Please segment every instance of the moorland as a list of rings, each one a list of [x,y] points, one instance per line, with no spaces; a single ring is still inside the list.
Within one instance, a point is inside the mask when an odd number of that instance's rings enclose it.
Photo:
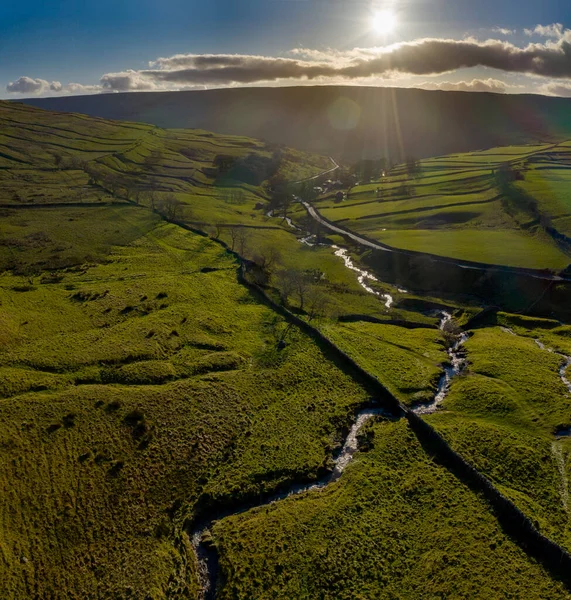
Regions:
[[[370,419],[359,433],[359,450],[338,480],[267,505],[264,498],[327,475],[357,413],[385,395],[406,409],[433,403],[454,342],[463,331],[466,368],[451,379],[443,402],[421,418],[565,554],[571,550],[569,511],[571,392],[564,367],[571,352],[571,325],[551,315],[493,307],[476,297],[407,289],[364,272],[368,251],[346,237],[319,229],[300,204],[275,208],[276,182],[305,180],[332,169],[330,158],[250,138],[106,120],[0,102],[0,574],[6,598],[435,598],[569,598],[569,579],[507,528],[488,498],[439,458],[398,411],[386,411]],[[565,145],[555,151],[543,147],[494,150],[494,166],[473,164],[459,174],[465,156],[424,161],[414,188],[429,186],[436,214],[459,182],[486,203],[494,192],[477,189],[502,184],[489,172],[516,160],[526,178],[508,183],[533,196],[559,232],[565,232],[565,187],[546,178],[565,175]],[[506,233],[493,261],[562,272],[567,254],[542,229],[524,231],[526,213],[510,215],[499,202],[464,224],[477,230],[482,223]],[[407,202],[372,198],[379,183],[355,186],[338,206],[325,193],[313,201],[320,211],[342,214],[360,232],[359,203]],[[225,510],[198,542],[216,554],[219,565],[213,587],[206,592],[193,524]],[[457,245],[434,241],[446,230],[453,233],[460,223],[451,218],[448,227],[434,228],[430,252],[456,257]],[[386,218],[391,244],[405,249],[411,245],[398,219]],[[387,196],[406,166],[398,164],[383,185]],[[428,204],[409,198],[414,219],[423,220]],[[361,272],[347,268],[338,248],[345,248]],[[547,160],[548,170],[535,169],[532,156]],[[539,250],[540,262],[529,264],[532,246]],[[511,241],[524,235],[523,248]],[[445,312],[453,318],[441,329]],[[376,385],[351,364],[370,374]]]

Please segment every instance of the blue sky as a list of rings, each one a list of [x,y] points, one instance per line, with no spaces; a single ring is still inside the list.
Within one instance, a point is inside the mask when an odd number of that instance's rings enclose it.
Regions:
[[[83,90],[79,86],[70,91],[98,92],[104,74],[141,72],[149,69],[149,61],[175,55],[230,54],[287,57],[290,50],[300,48],[324,51],[330,49],[347,52],[355,48],[366,48],[430,38],[462,40],[469,36],[481,41],[500,38],[522,49],[529,43],[550,44],[558,42],[555,35],[525,35],[524,29],[532,30],[538,25],[562,24],[561,38],[571,23],[571,2],[567,0],[392,0],[374,2],[357,0],[180,0],[20,1],[4,0],[0,5],[0,48],[4,57],[0,64],[0,92],[5,97],[38,94],[71,93],[66,87],[71,81],[88,87]],[[469,69],[459,68],[442,73],[392,74],[390,78],[394,84],[408,85],[493,79],[509,86],[508,91],[529,91],[548,84],[566,87],[567,77],[529,77],[527,73],[505,71],[477,65]],[[165,82],[162,74],[143,73],[144,83],[132,76],[128,84],[123,78],[117,88],[109,77],[105,91],[147,89],[173,89],[227,84],[207,78],[203,84],[195,75],[189,81],[175,80]],[[387,9],[396,15],[397,25],[392,33],[382,36],[371,30],[372,13]],[[384,73],[380,77],[351,79],[351,83],[388,84]],[[12,86],[12,95],[5,87],[23,77],[41,83]],[[298,82],[294,77],[270,81],[271,85]],[[334,76],[311,80],[317,83],[337,82]],[[505,28],[514,32],[499,34],[493,28]],[[61,82],[61,86],[46,87],[50,82]],[[262,80],[246,83],[265,85]],[[229,80],[228,85],[245,84]]]

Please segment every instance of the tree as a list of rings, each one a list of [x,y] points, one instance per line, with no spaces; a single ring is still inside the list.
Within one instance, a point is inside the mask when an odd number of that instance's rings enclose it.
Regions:
[[[160,214],[164,216],[167,220],[172,222],[180,220],[182,216],[184,204],[173,195],[175,194],[170,194],[162,198],[158,206],[158,210]]]
[[[242,257],[245,254],[250,236],[249,231],[244,227],[237,226],[233,226],[229,229],[231,241],[231,250],[238,252]]]
[[[239,205],[245,203],[245,195],[243,190],[239,188],[227,188],[222,191],[222,198],[226,203],[235,205]]]
[[[241,256],[245,255],[247,249],[247,245],[250,238],[250,232],[244,227],[239,227],[237,234],[237,243],[238,251]]]
[[[271,275],[277,265],[281,262],[282,258],[281,254],[276,248],[272,247],[264,252],[254,255],[252,259],[259,267]]]
[[[290,297],[293,296],[298,300],[300,310],[304,311],[305,304],[311,289],[312,282],[314,282],[316,274],[309,271],[302,271],[294,269],[285,269],[277,273],[278,285],[283,304],[287,305]]]
[[[308,316],[308,320],[310,321],[318,317],[324,316],[325,313],[330,301],[329,297],[323,289],[319,286],[313,286],[308,291],[306,295],[307,298],[306,303],[306,311]]]
[[[222,175],[228,172],[233,166],[237,160],[237,157],[230,155],[222,154],[216,156],[213,161],[213,164],[217,171],[218,175]]]
[[[58,152],[54,152],[53,155],[55,166],[59,169],[62,165],[63,160],[63,156]]]

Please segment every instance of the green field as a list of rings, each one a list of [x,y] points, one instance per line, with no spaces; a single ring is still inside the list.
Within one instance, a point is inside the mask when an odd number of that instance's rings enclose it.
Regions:
[[[383,598],[568,598],[565,590],[544,577],[540,570],[528,563],[519,549],[515,548],[486,512],[485,505],[457,482],[442,468],[429,459],[405,425],[385,422],[372,427],[369,451],[360,455],[342,482],[323,491],[288,500],[224,520],[214,530],[222,551],[222,567],[228,577],[219,597],[226,599],[275,598],[326,599]]]
[[[404,420],[376,417],[361,434],[360,451],[340,479],[324,488],[243,512],[244,504],[291,485],[316,480],[330,469],[357,411],[375,399],[340,355],[293,324],[268,298],[309,322],[407,406],[433,399],[454,331],[437,329],[444,307],[460,325],[481,310],[476,299],[423,297],[380,281],[366,282],[376,294],[366,291],[330,245],[301,243],[313,227],[300,204],[289,208],[297,230],[280,218],[268,217],[268,176],[299,180],[331,167],[328,159],[252,140],[193,130],[173,130],[52,113],[0,102],[0,492],[0,597],[12,600],[40,598],[155,600],[200,598],[197,558],[190,541],[188,524],[222,506],[232,515],[216,521],[208,534],[220,558],[219,599],[569,598],[568,590],[503,531],[488,503],[430,455]],[[571,354],[571,327],[556,321],[499,312],[494,321],[474,331],[466,344],[468,371],[454,380],[442,409],[426,419],[552,539],[571,550],[568,496],[571,442],[555,438],[557,428],[571,425],[571,396],[557,373],[563,357],[538,347],[535,338],[557,351]],[[405,237],[414,248],[453,256],[461,244],[466,258],[473,246],[489,262],[559,268],[568,263],[544,231],[515,227],[519,214],[502,214],[490,183],[488,166],[458,172],[464,157],[425,160],[426,197],[371,199],[375,185],[356,189],[350,202],[337,205],[325,197],[317,203],[321,210],[397,246]],[[556,219],[564,219],[564,182],[541,205]],[[546,188],[544,171],[531,164],[522,183],[534,194]],[[507,148],[504,155],[526,161],[547,149]],[[240,282],[238,254],[245,258],[247,277],[261,285],[255,292]],[[407,229],[418,218],[432,221],[432,230]],[[388,185],[396,190],[402,177],[397,168]],[[453,220],[454,226],[437,225],[438,217]],[[327,242],[344,245],[342,237],[330,235]]]
[[[569,188],[571,161],[569,144],[557,145],[508,147],[423,160],[419,176],[409,177],[401,164],[380,180],[358,185],[351,189],[348,200],[336,204],[330,196],[322,198],[315,204],[324,217],[350,230],[395,247],[470,261],[538,269],[545,268],[559,270],[571,263],[571,253],[568,243],[561,244],[554,236],[552,230],[568,236],[571,231]],[[498,182],[498,172],[507,166],[518,171],[522,177],[504,189]]]
[[[122,243],[116,238],[103,260],[58,270],[61,281],[23,285],[21,276],[5,273],[0,280],[2,348],[0,355],[1,430],[0,497],[3,590],[12,598],[28,598],[34,588],[43,597],[60,594],[70,598],[94,598],[101,590],[115,597],[131,587],[135,597],[160,597],[179,588],[192,595],[196,585],[181,523],[200,497],[238,499],[300,476],[311,476],[323,465],[338,428],[367,396],[356,384],[329,362],[307,338],[294,330],[287,334],[287,348],[279,353],[276,347],[286,325],[236,282],[236,263],[215,243],[155,220],[146,209],[132,208],[124,219],[141,230],[134,240],[128,229]],[[51,218],[58,221],[73,215],[76,234],[87,234],[93,222],[107,222],[106,208],[51,210]],[[19,211],[20,220],[38,214]]]

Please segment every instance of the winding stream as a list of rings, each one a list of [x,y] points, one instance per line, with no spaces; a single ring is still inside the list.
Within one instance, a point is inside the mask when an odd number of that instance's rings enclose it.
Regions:
[[[190,534],[192,545],[196,554],[198,565],[198,575],[201,588],[200,600],[213,600],[216,596],[216,583],[218,575],[218,558],[216,552],[209,543],[209,532],[214,522],[226,517],[243,513],[251,509],[269,505],[295,495],[322,489],[340,478],[358,450],[358,437],[364,426],[374,417],[380,415],[391,416],[385,409],[368,407],[358,413],[340,451],[333,459],[333,469],[320,479],[311,483],[293,484],[286,490],[271,496],[257,505],[250,504],[231,510],[219,513],[207,520],[197,521]],[[445,368],[439,382],[436,395],[430,403],[419,405],[411,409],[418,415],[431,414],[437,410],[449,391],[451,380],[465,369],[467,364],[462,348],[469,335],[462,332],[448,351],[450,362]],[[444,330],[446,326],[452,319],[452,315],[442,310],[441,314],[440,329]]]
[[[462,373],[467,368],[467,362],[463,346],[465,342],[469,339],[469,334],[464,332],[456,336],[453,344],[448,349],[449,363],[444,365],[444,371],[440,378],[437,388],[437,392],[434,398],[431,402],[414,406],[412,409],[417,415],[425,415],[434,413],[440,406],[449,392],[452,379]],[[441,312],[442,317],[439,326],[440,331],[444,331],[448,323],[452,322],[452,315],[445,311]]]
[[[198,576],[201,589],[200,600],[213,600],[216,596],[216,584],[218,576],[218,557],[215,549],[209,541],[209,533],[214,522],[226,517],[243,513],[253,508],[265,506],[292,496],[322,489],[340,478],[358,450],[358,437],[364,426],[374,417],[379,415],[392,416],[388,412],[380,408],[368,408],[361,410],[356,416],[341,449],[333,458],[333,468],[324,476],[318,480],[310,483],[293,484],[284,491],[273,495],[256,505],[248,503],[233,510],[221,511],[207,519],[196,521],[190,533],[191,540],[198,562]],[[444,366],[444,371],[439,381],[436,395],[430,403],[418,405],[412,409],[418,415],[431,414],[437,410],[447,395],[452,378],[458,375],[468,366],[462,347],[469,335],[463,333],[456,337],[454,344],[448,349],[449,363]],[[346,268],[358,274],[358,282],[367,292],[384,299],[386,308],[390,308],[394,301],[392,295],[379,293],[366,283],[379,281],[374,275],[356,266],[350,256],[347,249],[332,244],[335,255],[343,259]],[[452,319],[452,315],[442,310],[439,327],[443,332]],[[315,237],[311,235],[298,240],[311,247],[319,244],[311,241]],[[290,219],[286,217],[289,227],[299,229]],[[266,216],[274,217],[271,210]]]
[[[322,489],[332,482],[339,479],[358,450],[358,435],[367,422],[376,416],[382,415],[391,416],[388,412],[380,408],[367,408],[362,410],[357,414],[356,419],[350,430],[340,451],[333,461],[334,465],[333,469],[323,477],[315,482],[303,484],[293,484],[285,491],[273,495],[263,502],[254,506],[249,505],[226,513],[219,514],[207,521],[201,521],[197,523],[191,532],[191,542],[196,554],[198,563],[198,573],[201,589],[200,600],[214,600],[216,592],[215,588],[218,571],[218,563],[215,551],[210,549],[205,535],[211,528],[214,522],[228,516],[240,514],[254,508],[265,506],[292,496],[315,490]]]
[[[357,273],[358,273],[358,283],[368,292],[384,299],[386,308],[390,308],[394,301],[393,297],[388,294],[382,294],[374,290],[374,289],[367,285],[366,281],[379,282],[379,280],[372,274],[355,266],[346,248],[342,248],[335,245],[330,246],[335,250],[335,256],[342,258],[347,268]]]

